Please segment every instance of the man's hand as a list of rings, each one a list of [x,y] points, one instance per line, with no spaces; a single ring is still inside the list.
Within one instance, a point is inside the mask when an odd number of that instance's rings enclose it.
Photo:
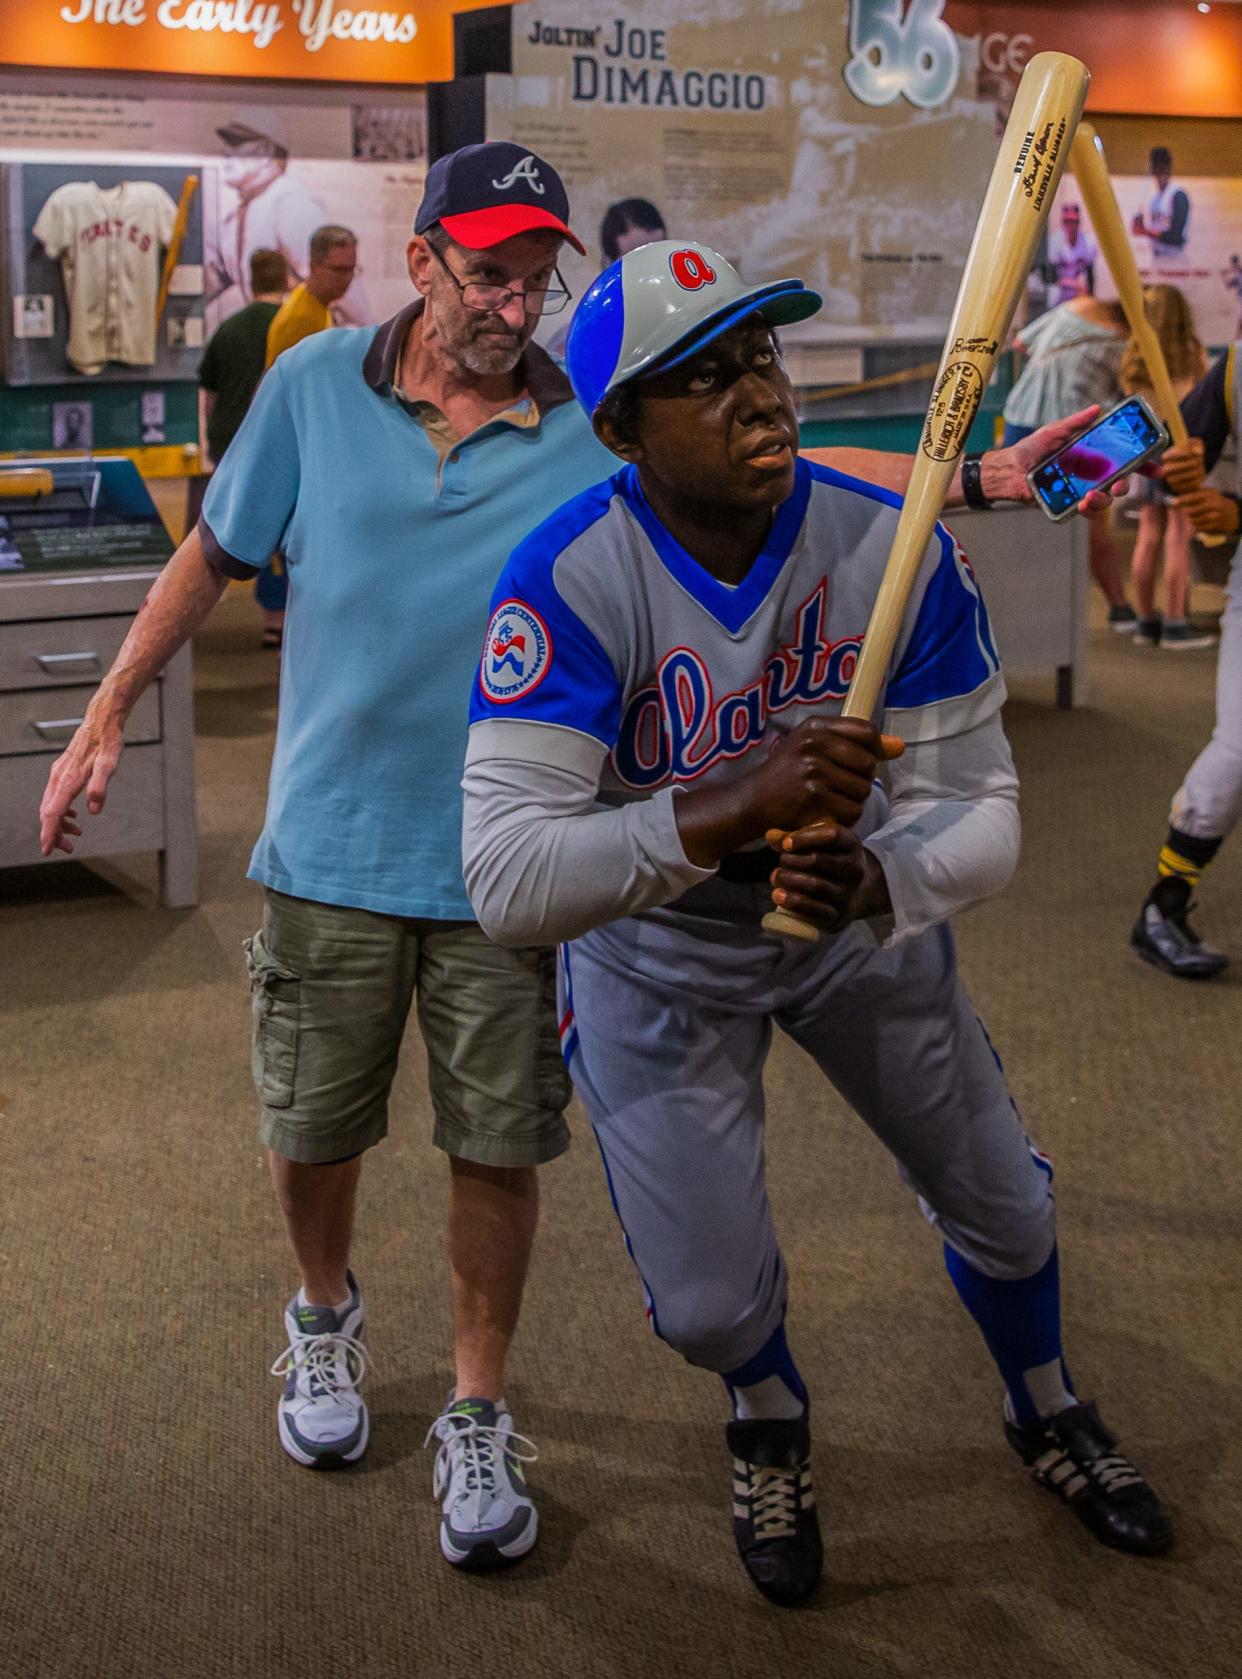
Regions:
[[[853,920],[888,913],[891,909],[887,883],[879,864],[852,830],[831,822],[813,825],[789,835],[773,829],[766,835],[768,843],[781,854],[779,864],[772,874],[773,902],[778,906],[828,932],[838,932]]]
[[[1174,506],[1188,515],[1197,532],[1206,535],[1232,536],[1240,531],[1240,508],[1237,500],[1208,487],[1204,487],[1190,494],[1175,497]]]
[[[811,718],[781,738],[755,770],[723,785],[679,792],[674,802],[678,830],[687,858],[700,867],[713,868],[724,856],[762,837],[769,829],[798,830],[818,821],[831,821],[844,828],[853,828],[871,791],[878,762],[899,756],[905,747],[899,739],[882,735],[868,720]]]
[[[92,815],[98,815],[104,808],[107,784],[117,767],[123,744],[121,723],[112,713],[93,702],[85,718],[64,752],[53,763],[40,808],[40,844],[43,857],[49,857],[55,849],[70,854],[74,848],[70,838],[81,834],[74,802],[85,787],[87,794],[87,810]]]
[[[1035,499],[1026,478],[1030,471],[1059,450],[1095,421],[1102,411],[1099,405],[1093,405],[1072,415],[1043,427],[1006,449],[990,450],[983,455],[981,463],[981,486],[989,500],[1006,500],[1030,503]],[[1092,491],[1077,504],[1079,514],[1090,515],[1108,507],[1112,498],[1125,495],[1128,480],[1122,479],[1105,491]]]
[[[1173,446],[1166,450],[1160,460],[1158,469],[1159,475],[1175,496],[1191,495],[1203,488],[1205,482],[1204,445],[1202,438],[1191,437],[1186,446]]]

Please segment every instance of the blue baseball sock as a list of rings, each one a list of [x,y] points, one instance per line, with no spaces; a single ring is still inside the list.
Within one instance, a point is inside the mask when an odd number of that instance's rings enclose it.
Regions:
[[[946,1243],[945,1250],[946,1267],[959,1296],[980,1329],[1004,1381],[1013,1415],[1020,1424],[1064,1410],[1076,1401],[1062,1354],[1058,1255],[1056,1246],[1041,1269],[1031,1277],[1018,1280],[998,1280],[982,1274]]]
[[[738,1420],[758,1418],[791,1419],[802,1416],[808,1408],[808,1393],[788,1348],[783,1321],[759,1352],[743,1365],[722,1375],[734,1408]]]

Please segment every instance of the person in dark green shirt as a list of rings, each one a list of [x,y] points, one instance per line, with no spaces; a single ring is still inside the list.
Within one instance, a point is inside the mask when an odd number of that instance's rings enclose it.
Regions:
[[[216,330],[206,345],[198,373],[208,452],[212,466],[218,466],[246,414],[265,369],[267,332],[281,305],[288,286],[287,264],[282,252],[258,248],[250,255],[252,302],[227,318]],[[283,570],[269,564],[256,579],[255,595],[264,617],[263,645],[274,649],[281,645],[287,584]]]

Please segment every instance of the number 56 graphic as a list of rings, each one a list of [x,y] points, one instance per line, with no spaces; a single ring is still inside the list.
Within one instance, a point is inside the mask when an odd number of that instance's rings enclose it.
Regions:
[[[910,0],[903,19],[903,0],[851,0],[849,35],[850,60],[844,71],[845,82],[858,100],[872,106],[884,106],[903,96],[915,106],[927,109],[946,103],[955,88],[960,68],[960,54],[956,37],[941,16],[944,0]]]

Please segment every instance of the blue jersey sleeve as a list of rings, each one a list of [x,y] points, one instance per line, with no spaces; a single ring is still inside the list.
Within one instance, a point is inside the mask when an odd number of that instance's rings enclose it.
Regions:
[[[300,483],[300,456],[296,429],[280,366],[277,362],[261,381],[250,408],[231,445],[211,479],[203,503],[200,528],[208,558],[220,570],[231,576],[248,579],[265,566],[273,552],[279,548],[298,499]]]
[[[891,710],[914,710],[966,698],[986,686],[1000,671],[1000,662],[982,595],[971,568],[948,530],[937,526],[940,554],[925,588],[912,627],[888,685],[884,706]]]
[[[592,736],[610,751],[618,738],[622,705],[622,685],[611,659],[595,635],[567,604],[556,586],[555,568],[565,549],[566,527],[560,515],[554,515],[517,549],[505,567],[495,591],[470,708],[470,722],[508,719],[559,726]],[[605,485],[576,499],[569,507],[602,518],[609,503]],[[581,517],[574,520],[574,540],[584,534]],[[590,499],[599,503],[597,510],[577,507]]]

